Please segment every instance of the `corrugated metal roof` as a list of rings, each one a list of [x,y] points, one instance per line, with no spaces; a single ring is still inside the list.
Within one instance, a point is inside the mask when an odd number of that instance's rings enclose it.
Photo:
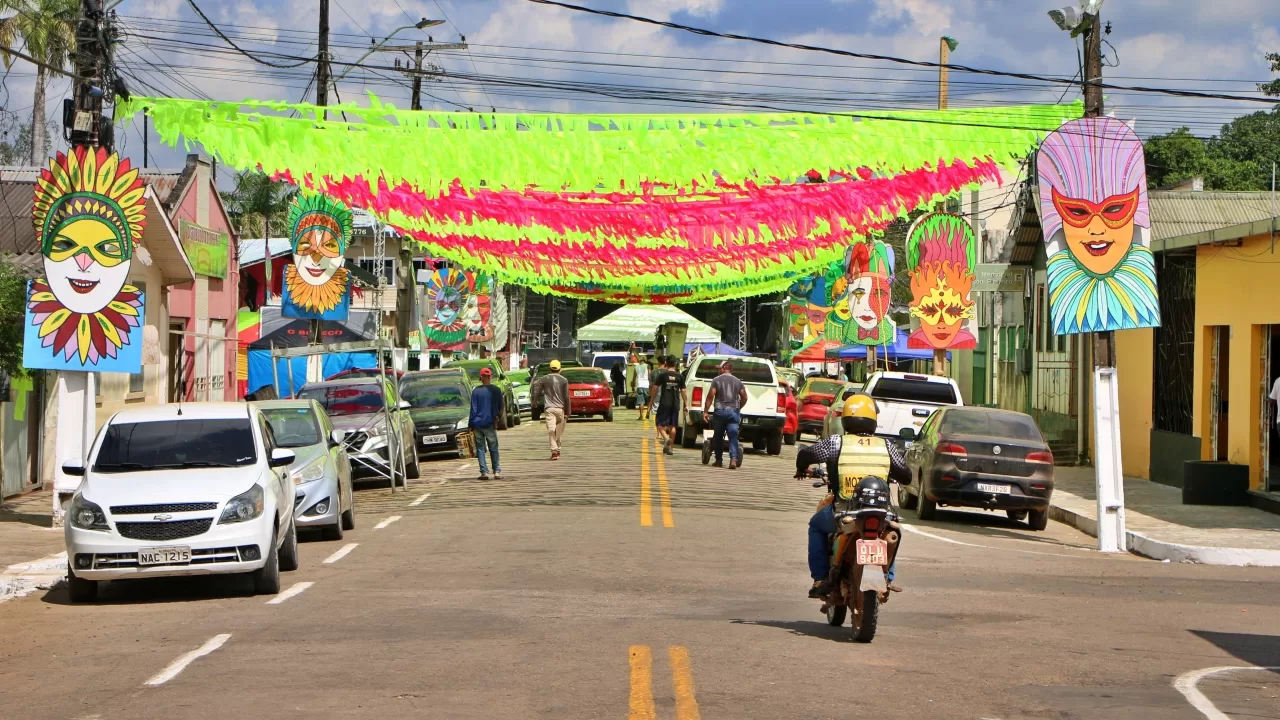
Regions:
[[[1221,229],[1272,218],[1272,195],[1268,192],[1196,192],[1154,191],[1149,193],[1153,240],[1159,241]]]

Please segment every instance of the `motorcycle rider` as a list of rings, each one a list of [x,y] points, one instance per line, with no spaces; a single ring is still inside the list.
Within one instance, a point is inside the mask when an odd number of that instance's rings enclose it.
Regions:
[[[807,479],[809,466],[820,463],[826,464],[827,477],[839,482],[842,466],[851,470],[857,469],[858,474],[873,474],[867,470],[874,470],[886,480],[910,480],[911,476],[900,449],[896,445],[874,435],[879,415],[876,404],[870,396],[859,393],[846,398],[841,419],[844,434],[831,436],[798,452],[796,479]],[[833,509],[834,495],[828,494],[810,520],[808,561],[813,584],[808,593],[809,598],[823,598],[830,592],[830,550],[827,538],[838,530]],[[894,584],[896,560],[886,574],[889,590],[896,592],[902,591]],[[858,442],[845,442],[846,438],[859,438]]]

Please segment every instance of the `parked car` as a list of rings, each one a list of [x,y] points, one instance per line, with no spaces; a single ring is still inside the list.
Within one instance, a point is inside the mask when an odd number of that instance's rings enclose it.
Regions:
[[[549,372],[551,363],[547,362],[536,365],[530,372],[529,378],[530,386],[535,382],[538,377]],[[561,366],[562,370],[574,367],[583,367],[582,363],[572,360],[561,361]]]
[[[151,577],[220,574],[249,574],[257,593],[272,594],[280,592],[280,572],[298,568],[298,549],[293,510],[295,489],[286,469],[296,460],[294,451],[277,446],[267,421],[256,407],[242,403],[187,403],[132,406],[109,417],[90,449],[87,463],[77,458],[63,463],[65,474],[83,478],[69,505],[64,531],[68,562],[68,587],[72,603],[95,600],[99,582]]]
[[[841,392],[849,384],[819,376],[814,376],[805,380],[796,396],[799,407],[799,434],[808,433],[821,438],[826,437],[825,422],[827,412]]]
[[[519,412],[523,413],[531,411],[531,396],[530,371],[526,369],[522,370],[510,371],[506,374],[512,386],[512,391],[515,397],[516,406]]]
[[[277,446],[294,451],[295,460],[287,467],[295,489],[294,510],[295,523],[301,528],[317,527],[321,529],[326,540],[342,540],[346,530],[354,529],[354,499],[352,487],[351,466],[344,441],[345,433],[335,429],[324,410],[313,400],[271,400],[252,403],[267,420]]]
[[[786,412],[783,430],[783,440],[785,445],[795,445],[798,437],[799,420],[798,411],[798,405],[794,391],[788,382],[779,377],[779,386],[786,395],[786,403],[785,408]]]
[[[776,455],[781,453],[786,411],[786,396],[780,391],[772,362],[762,358],[720,355],[702,355],[686,371],[685,384],[690,400],[690,406],[680,417],[681,424],[679,431],[682,447],[692,449],[708,424],[704,423],[702,411],[712,381],[719,373],[719,365],[726,360],[730,361],[732,373],[742,381],[747,391],[748,401],[741,411],[742,419],[739,432],[740,442],[753,444],[761,439],[768,454]]]
[[[613,393],[604,370],[594,367],[579,367],[561,370],[569,386],[571,416],[576,417],[589,417],[593,415],[599,415],[609,422],[613,421]],[[533,411],[541,415],[543,409],[539,407]]]
[[[971,407],[945,407],[934,411],[916,436],[908,427],[903,436],[913,440],[905,458],[912,473],[912,482],[898,487],[898,504],[905,509],[914,509],[919,519],[932,519],[938,505],[1005,510],[1015,522],[1026,518],[1032,530],[1043,530],[1047,525],[1047,514],[1053,487],[1053,455],[1031,416],[1016,411]]]
[[[875,372],[867,380],[864,390],[876,400],[879,410],[877,435],[902,444],[902,430],[910,427],[916,435],[924,423],[936,409],[942,406],[962,406],[963,402],[959,388],[955,381],[946,377],[896,372]]]
[[[628,364],[629,352],[611,351],[595,353],[591,359],[591,366],[603,369],[606,374],[612,369],[615,363],[621,362],[624,367]]]
[[[521,418],[517,408],[513,391],[510,383],[505,372],[496,358],[488,358],[472,360],[455,360],[445,365],[445,369],[454,368],[461,368],[465,370],[470,378],[472,385],[481,385],[480,372],[482,368],[489,368],[492,373],[491,383],[499,387],[502,392],[506,410],[505,415],[505,427],[509,428],[520,424]]]
[[[379,378],[355,378],[307,383],[298,391],[297,398],[316,400],[325,411],[336,429],[346,432],[344,441],[352,466],[353,477],[398,477],[397,463],[391,462],[391,450],[401,453],[407,478],[419,478],[419,468],[416,456],[416,433],[409,412],[410,404],[401,400],[394,384],[388,381],[384,385]],[[390,408],[390,413],[384,413],[384,408]]]
[[[341,371],[330,376],[324,379],[329,380],[378,377],[382,375],[382,371],[376,368],[351,368]],[[390,368],[386,368],[385,373],[388,378],[395,379],[402,377],[404,373]]]
[[[790,367],[775,367],[775,372],[780,380],[786,380],[788,384],[792,389],[794,393],[798,393],[804,383],[804,377],[798,369]]]
[[[846,401],[855,394],[865,394],[860,383],[845,382],[841,384],[838,394],[825,409],[822,431],[822,437],[829,437],[830,435],[843,434],[842,416]]]
[[[409,413],[418,437],[417,454],[419,458],[436,453],[454,453],[461,457],[462,452],[457,440],[458,432],[467,429],[470,411],[470,396],[472,388],[465,378],[465,374],[451,372],[447,369],[406,373],[401,382],[401,396],[410,406]]]

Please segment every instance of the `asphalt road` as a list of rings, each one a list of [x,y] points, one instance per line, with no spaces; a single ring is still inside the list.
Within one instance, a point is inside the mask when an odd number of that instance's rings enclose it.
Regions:
[[[1258,671],[1193,672],[1216,667],[1280,666],[1280,575],[1271,569],[1162,564],[1130,556],[1102,556],[1089,549],[1092,539],[1057,523],[1041,534],[991,514],[940,511],[938,521],[912,524],[899,557],[900,592],[882,609],[878,635],[870,645],[851,642],[848,628],[831,628],[806,594],[805,529],[820,492],[791,479],[794,447],[779,457],[749,454],[741,470],[705,468],[695,450],[663,458],[630,413],[619,412],[617,422],[573,422],[562,460],[551,463],[540,425],[528,423],[501,434],[504,481],[477,482],[474,461],[430,460],[406,493],[368,487],[357,492],[358,527],[339,543],[303,537],[301,569],[283,576],[285,589],[311,583],[274,605],[227,578],[165,580],[107,585],[99,604],[72,607],[62,587],[0,605],[0,717],[102,720],[149,718],[560,718],[650,720],[821,718],[1202,718],[1213,707],[1236,718],[1280,718],[1280,674]]]

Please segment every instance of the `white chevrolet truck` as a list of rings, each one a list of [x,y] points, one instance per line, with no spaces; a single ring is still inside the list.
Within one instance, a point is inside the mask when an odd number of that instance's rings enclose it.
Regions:
[[[876,435],[901,442],[904,449],[912,443],[901,431],[911,429],[910,437],[914,438],[928,417],[940,406],[959,406],[963,404],[958,385],[952,379],[938,376],[897,372],[875,372],[867,380],[864,391],[875,399],[879,409]]]
[[[777,455],[781,453],[786,415],[785,408],[786,396],[779,391],[774,364],[767,359],[746,356],[702,355],[686,370],[685,384],[690,404],[680,416],[681,425],[676,432],[683,448],[693,449],[706,426],[702,418],[702,409],[709,394],[711,382],[719,373],[719,365],[727,359],[731,364],[731,372],[743,382],[748,396],[746,406],[741,409],[742,420],[739,433],[740,442],[747,443],[766,450],[769,455]]]

